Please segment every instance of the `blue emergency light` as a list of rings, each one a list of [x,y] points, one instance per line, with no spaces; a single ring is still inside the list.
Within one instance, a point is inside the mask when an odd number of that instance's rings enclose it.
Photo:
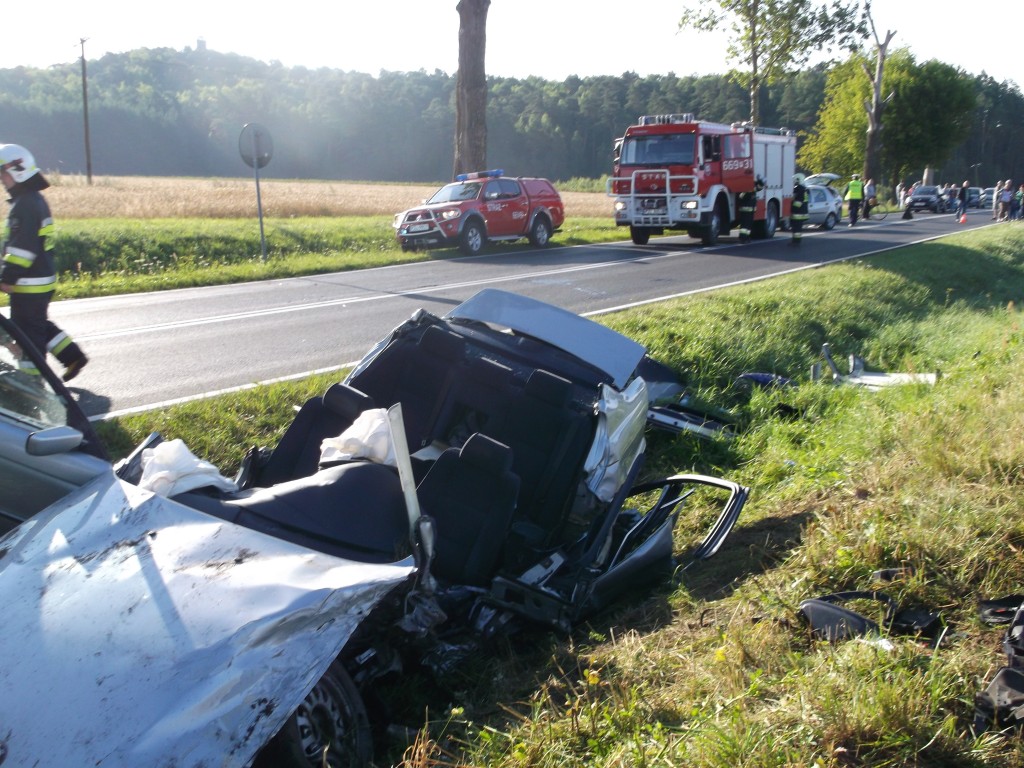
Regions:
[[[504,171],[501,169],[495,169],[491,170],[460,174],[455,177],[458,182],[478,179],[499,177],[504,175]]]

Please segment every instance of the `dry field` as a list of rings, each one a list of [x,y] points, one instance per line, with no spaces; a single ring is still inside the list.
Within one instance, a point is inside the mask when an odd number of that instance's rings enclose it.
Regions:
[[[47,195],[56,217],[60,219],[85,218],[243,218],[257,215],[255,179],[94,176],[92,185],[88,185],[84,176],[65,176],[54,174],[48,176],[52,186]],[[260,194],[264,216],[281,218],[315,216],[390,216],[420,202],[435,191],[438,185],[397,184],[335,181],[289,181],[260,179]],[[567,217],[604,217],[612,215],[610,199],[601,193],[563,192]]]

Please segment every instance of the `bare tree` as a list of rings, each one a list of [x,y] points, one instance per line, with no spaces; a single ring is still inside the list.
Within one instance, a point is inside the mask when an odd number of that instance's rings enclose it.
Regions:
[[[856,3],[849,0],[690,0],[679,22],[679,28],[707,32],[727,27],[730,37],[727,52],[730,59],[746,69],[735,69],[730,73],[735,81],[748,87],[750,102],[750,120],[756,124],[760,118],[760,93],[762,85],[774,83],[785,73],[801,66],[817,51],[844,48],[850,49],[863,34],[862,23],[857,20]]]
[[[888,47],[896,33],[892,31],[887,31],[884,40],[880,40],[872,17],[870,0],[865,0],[865,16],[875,43],[876,53],[875,72],[871,72],[867,64],[862,62],[862,68],[871,85],[872,95],[870,99],[865,99],[864,106],[868,119],[863,170],[863,177],[867,179],[879,179],[878,168],[882,145],[882,113],[885,106],[892,98],[892,94],[884,98],[881,96],[885,64]]]
[[[454,162],[454,174],[483,169],[486,165],[487,137],[486,113],[487,101],[487,86],[485,69],[486,19],[491,0],[459,0],[457,8],[460,17],[459,40],[459,62],[456,83],[456,124]]]

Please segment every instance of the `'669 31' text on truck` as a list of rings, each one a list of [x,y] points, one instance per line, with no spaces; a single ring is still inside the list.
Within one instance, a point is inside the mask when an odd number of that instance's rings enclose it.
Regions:
[[[421,205],[396,214],[393,224],[402,250],[458,246],[465,255],[477,255],[491,241],[507,241],[528,238],[532,246],[539,248],[548,245],[551,234],[562,226],[564,219],[564,207],[559,193],[548,179],[523,177],[506,177],[501,169],[457,175],[455,181],[442,187]]]
[[[629,227],[634,244],[647,244],[651,235],[660,235],[666,230],[683,230],[707,245],[715,245],[720,235],[727,234],[739,222],[740,195],[756,191],[752,234],[765,238],[773,237],[781,221],[790,217],[797,136],[790,130],[766,128],[745,123],[723,124],[696,119],[691,113],[641,116],[617,143],[612,177],[607,180],[607,193],[614,198],[616,225]]]

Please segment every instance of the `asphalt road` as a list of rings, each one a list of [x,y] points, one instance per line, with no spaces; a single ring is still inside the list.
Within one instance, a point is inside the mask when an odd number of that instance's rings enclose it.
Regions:
[[[685,236],[656,238],[642,248],[628,242],[590,246],[556,247],[535,251],[456,258],[359,271],[228,286],[57,302],[51,306],[51,317],[81,344],[92,361],[71,387],[87,414],[93,417],[129,412],[267,381],[344,367],[357,360],[380,338],[420,307],[440,314],[487,286],[529,295],[582,314],[597,314],[614,309],[758,279],[879,252],[991,224],[990,212],[976,209],[961,226],[952,215],[917,214],[910,222],[892,214],[883,222],[860,223],[853,229],[843,225],[830,232],[807,231],[799,248],[791,247],[788,233],[740,246],[731,236],[710,249]]]

